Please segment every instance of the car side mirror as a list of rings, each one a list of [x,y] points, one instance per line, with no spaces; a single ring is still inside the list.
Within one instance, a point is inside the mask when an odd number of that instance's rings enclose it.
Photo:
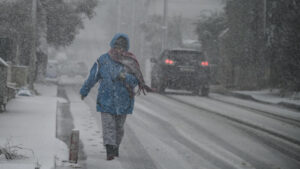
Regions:
[[[157,63],[157,59],[156,58],[152,58],[149,60],[153,63]]]

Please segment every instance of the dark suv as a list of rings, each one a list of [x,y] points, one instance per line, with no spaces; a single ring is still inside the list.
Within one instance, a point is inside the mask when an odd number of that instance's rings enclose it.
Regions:
[[[173,89],[183,89],[191,91],[198,95],[201,91],[201,95],[208,96],[209,91],[209,87],[210,71],[208,62],[202,52],[193,50],[187,50],[179,49],[177,50],[167,50],[163,51],[158,59],[152,58],[151,60],[154,64],[151,74],[151,87],[155,89],[160,93],[164,92],[166,88]]]

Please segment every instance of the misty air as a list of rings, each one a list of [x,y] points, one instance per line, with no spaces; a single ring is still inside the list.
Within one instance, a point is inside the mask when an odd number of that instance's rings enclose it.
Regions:
[[[0,169],[210,169],[300,169],[300,1],[296,0],[0,0]]]

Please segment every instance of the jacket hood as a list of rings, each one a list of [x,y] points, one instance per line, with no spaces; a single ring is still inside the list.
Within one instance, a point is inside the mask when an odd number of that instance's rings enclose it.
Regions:
[[[115,34],[115,35],[110,43],[110,47],[113,48],[114,48],[116,40],[121,37],[125,38],[128,44],[127,47],[126,51],[129,51],[130,46],[129,39],[128,35],[123,33],[119,33]]]

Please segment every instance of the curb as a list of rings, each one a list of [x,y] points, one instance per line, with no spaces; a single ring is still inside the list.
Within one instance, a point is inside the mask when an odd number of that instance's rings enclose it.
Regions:
[[[289,103],[285,102],[281,102],[277,104],[291,109],[292,109],[296,110],[300,112],[300,105]]]
[[[261,103],[272,105],[276,105],[276,104],[261,100],[254,98],[253,96],[241,93],[237,93],[230,91],[226,94],[226,95],[235,97],[246,100],[249,100]]]
[[[295,104],[286,102],[274,103],[269,102],[254,98],[253,96],[247,94],[232,92],[233,91],[219,92],[216,91],[215,93],[221,94],[223,95],[230,96],[246,100],[249,100],[254,101],[260,103],[272,105],[276,105],[291,109],[295,110],[300,112],[300,105]]]

